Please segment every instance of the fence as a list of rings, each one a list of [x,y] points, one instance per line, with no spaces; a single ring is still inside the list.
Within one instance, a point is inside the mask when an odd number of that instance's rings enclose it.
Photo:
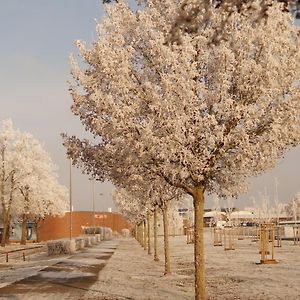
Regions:
[[[43,245],[36,245],[38,246],[24,248],[11,250],[5,251],[1,251],[0,254],[0,261],[4,261],[3,260],[7,263],[10,261],[8,260],[21,260],[26,261],[26,257],[28,257],[28,256],[36,253],[41,251],[41,247],[42,248],[46,247]]]

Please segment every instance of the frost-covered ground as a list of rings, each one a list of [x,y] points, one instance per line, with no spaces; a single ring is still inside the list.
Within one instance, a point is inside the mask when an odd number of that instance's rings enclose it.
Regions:
[[[0,289],[0,299],[83,299],[122,300],[126,299],[137,300],[153,299],[157,300],[170,299],[182,300],[193,299],[194,295],[193,268],[193,244],[187,245],[185,236],[170,237],[171,249],[172,275],[163,276],[164,269],[162,251],[162,238],[160,238],[160,262],[154,262],[152,257],[132,238],[103,242],[96,246],[71,256],[51,258],[42,253],[34,256],[27,263],[13,263],[9,266],[0,268],[0,283],[6,285],[23,277],[27,278]],[[300,245],[294,247],[291,241],[283,241],[282,248],[275,248],[275,257],[279,263],[275,265],[256,265],[260,258],[258,251],[258,244],[248,239],[236,241],[235,250],[225,252],[223,247],[213,247],[210,231],[205,231],[205,238],[207,289],[207,295],[210,300],[224,300],[243,299],[262,300],[275,299],[295,300],[300,299]]]
[[[279,262],[275,265],[261,265],[255,264],[260,260],[258,243],[247,239],[236,241],[236,250],[224,251],[224,247],[213,247],[210,233],[207,229],[205,233],[205,238],[207,289],[208,299],[224,299],[259,300],[276,299],[295,300],[300,299],[300,246],[293,246],[291,241],[283,241],[282,248],[275,248],[275,257]],[[155,262],[133,239],[122,240],[116,252],[109,261],[107,265],[99,274],[98,281],[91,287],[92,291],[86,293],[84,299],[133,299],[138,300],[153,299],[177,299],[182,300],[193,299],[194,294],[193,279],[193,244],[186,245],[185,237],[170,237],[172,267],[173,275],[163,276],[163,261]],[[103,292],[108,297],[100,297],[96,290]]]
[[[104,241],[97,245],[94,245],[76,253],[71,255],[56,256],[50,257],[44,252],[30,256],[26,262],[19,261],[16,259],[8,264],[4,263],[0,263],[0,299],[18,299],[22,300],[51,299],[82,299],[82,297],[97,280],[98,275],[116,249],[119,241]]]
[[[46,267],[57,263],[67,258],[68,255],[63,256],[49,257],[47,255],[45,245],[32,244],[22,245],[16,244],[13,244],[0,248],[0,289],[22,279],[31,276],[35,275],[42,269]],[[25,254],[25,261],[23,261],[23,251],[14,252],[9,254],[8,259],[8,264],[6,261],[6,251],[19,250],[26,249]],[[34,247],[37,247],[32,250],[27,250]],[[0,297],[1,295],[1,289],[0,291]],[[44,246],[40,247],[37,246]]]

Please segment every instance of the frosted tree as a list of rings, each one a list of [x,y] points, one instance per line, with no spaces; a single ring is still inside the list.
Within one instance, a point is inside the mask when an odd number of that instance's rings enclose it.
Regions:
[[[69,143],[70,149],[85,159],[91,171],[103,166],[101,176],[109,175],[109,168],[116,168],[127,163],[128,169],[146,167],[148,171],[165,179],[170,185],[180,188],[193,197],[195,212],[195,299],[205,299],[205,284],[203,238],[204,193],[215,193],[221,196],[235,196],[246,190],[248,177],[257,175],[275,166],[277,161],[283,157],[284,153],[299,143],[300,136],[299,119],[299,85],[300,71],[299,32],[288,13],[284,12],[280,4],[271,5],[267,13],[273,16],[262,22],[254,22],[261,10],[253,8],[252,13],[243,15],[234,10],[225,25],[218,7],[212,7],[210,11],[210,22],[200,30],[182,35],[180,45],[168,45],[165,38],[172,26],[178,5],[177,1],[165,0],[163,9],[153,0],[146,3],[143,11],[135,15],[123,1],[108,7],[106,18],[97,26],[98,38],[89,50],[81,41],[77,43],[86,68],[82,70],[72,58],[72,73],[76,83],[69,88],[74,101],[72,109],[89,131],[100,139],[96,146],[86,141]],[[210,43],[217,29],[223,27],[229,36],[215,44]],[[88,162],[91,150],[97,151],[100,161]]]
[[[292,200],[287,209],[289,215],[293,217],[294,222],[296,223],[300,214],[300,193],[296,193]]]
[[[161,210],[163,219],[164,239],[164,247],[165,269],[164,274],[166,275],[171,273],[171,269],[169,245],[169,233],[170,201],[175,202],[171,207],[171,213],[176,208],[176,204],[175,200],[180,200],[182,196],[182,192],[176,188],[171,186],[162,180],[155,179],[151,182],[147,181],[145,177],[141,182],[136,175],[135,182],[128,183],[126,184],[127,188],[119,190],[116,196],[116,201],[118,207],[120,202],[117,198],[122,198],[121,202],[126,205],[126,213],[132,207],[133,213],[138,206],[140,212],[141,207],[145,209],[144,215],[144,219],[148,218],[148,250],[150,250],[149,221],[149,212],[152,211],[154,215],[154,260],[158,261],[157,228],[157,208]]]
[[[215,225],[217,225],[219,220],[220,220],[221,214],[220,200],[218,196],[215,194],[213,197],[213,203],[214,217],[214,221]]]
[[[14,129],[11,120],[2,120],[2,126],[0,134],[0,149],[1,161],[0,170],[1,174],[0,183],[0,197],[2,216],[3,230],[2,235],[1,246],[5,246],[5,243],[7,243],[9,238],[9,232],[11,217],[11,211],[13,200],[14,194],[17,188],[15,184],[17,179],[16,174],[17,167],[15,163],[15,156],[16,152],[15,150],[17,141],[21,138],[21,134],[19,131]]]
[[[232,213],[234,210],[234,198],[230,197],[227,197],[226,200],[226,213],[228,218],[228,222],[230,226],[234,225],[232,223]]]
[[[212,10],[217,9],[221,15],[223,26],[216,27],[213,35],[211,37],[211,43],[218,43],[222,40],[226,40],[228,35],[225,29],[227,24],[231,22],[237,12],[244,15],[251,15],[255,14],[254,24],[258,25],[269,17],[273,17],[271,8],[273,4],[281,3],[281,8],[283,12],[291,12],[296,18],[300,18],[300,1],[296,0],[279,0],[275,1],[269,0],[264,0],[260,1],[254,0],[206,0],[202,1],[196,0],[185,0],[183,1],[179,1],[175,19],[172,25],[167,41],[173,43],[180,43],[182,34],[187,33],[194,33],[202,29],[209,24],[211,20]],[[162,6],[164,1],[163,0],[161,4]]]
[[[21,147],[23,152],[19,152],[20,158],[18,165],[21,172],[26,174],[26,176],[21,177],[17,184],[20,193],[22,197],[22,201],[19,205],[19,211],[21,211],[22,227],[22,236],[21,243],[26,244],[26,226],[28,219],[35,220],[38,224],[38,220],[46,215],[62,215],[67,206],[68,200],[68,194],[65,188],[57,182],[56,168],[49,155],[43,148],[40,143],[29,134],[26,134]]]
[[[131,190],[131,192],[123,188],[117,188],[113,196],[114,201],[116,206],[121,214],[128,219],[134,224],[136,225],[136,232],[137,230],[136,236],[138,241],[145,250],[147,246],[146,243],[146,218],[148,209],[144,202],[139,200],[139,195]]]
[[[176,220],[177,219],[174,214],[176,210],[178,215],[177,205],[182,200],[183,194],[181,190],[167,183],[162,180],[158,180],[152,184],[151,192],[152,202],[154,206],[155,211],[157,207],[162,213],[163,224],[164,234],[164,249],[165,265],[165,269],[164,274],[166,275],[171,273],[170,253],[169,246],[169,220],[172,219]],[[173,215],[173,218],[170,218],[170,214]],[[155,240],[155,248],[157,248],[156,242]],[[157,235],[155,235],[155,239],[157,239]],[[156,211],[153,212],[156,213]]]
[[[279,183],[277,178],[274,178],[275,189],[274,200],[274,208],[276,216],[277,221],[276,219],[277,224],[279,224],[280,216],[280,215],[284,210],[284,204],[279,201],[278,191],[278,187]]]
[[[176,230],[179,226],[179,228],[183,228],[183,219],[181,215],[179,213],[179,209],[182,203],[178,201],[179,202],[172,201],[170,204],[169,211],[169,215],[168,219],[169,219],[173,230],[172,235],[175,236],[176,234]]]
[[[0,193],[1,199],[2,217],[4,232],[2,238],[2,247],[8,241],[11,216],[22,222],[22,244],[26,243],[26,226],[28,219],[37,219],[47,214],[61,214],[66,207],[67,199],[67,193],[64,187],[59,185],[56,178],[55,167],[49,155],[43,148],[39,142],[29,133],[22,133],[18,130],[13,129],[11,120],[4,120],[0,136],[1,158],[2,159],[1,170],[1,189]]]

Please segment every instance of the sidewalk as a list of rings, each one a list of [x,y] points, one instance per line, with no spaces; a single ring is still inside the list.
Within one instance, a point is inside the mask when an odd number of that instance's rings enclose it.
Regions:
[[[181,253],[179,248],[171,254],[172,263],[170,268],[175,267],[174,259],[176,254],[176,266],[177,272],[171,275],[164,276],[164,265],[162,253],[162,248],[160,248],[161,261],[155,262],[152,255],[148,255],[146,251],[132,238],[120,240],[119,248],[109,261],[106,267],[100,273],[97,281],[81,299],[88,300],[96,299],[115,300],[123,300],[127,299],[136,300],[166,300],[170,299],[187,300],[193,299],[194,292],[193,281],[193,277],[188,274],[178,272],[178,264],[180,264],[180,260],[185,260],[186,256]],[[183,240],[182,248],[189,248],[191,253],[193,248],[189,245],[185,245]]]
[[[0,299],[24,299],[28,300],[45,299],[80,299],[86,292],[97,280],[99,271],[106,265],[107,261],[114,252],[118,244],[118,241],[103,241],[99,244],[72,255],[55,257],[48,257],[45,253],[36,257],[29,262],[16,264],[9,270],[2,270],[0,273]]]

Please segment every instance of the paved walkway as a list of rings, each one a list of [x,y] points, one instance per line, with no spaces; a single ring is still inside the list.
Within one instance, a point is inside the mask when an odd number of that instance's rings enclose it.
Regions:
[[[56,260],[50,259],[33,262],[26,265],[21,264],[4,271],[0,269],[0,286],[4,286],[0,290],[0,299],[23,299],[27,300],[46,299],[80,299],[97,280],[99,272],[100,272],[114,252],[118,245],[118,241],[103,241],[99,244],[85,250],[64,258],[56,258]],[[15,278],[16,282],[10,283]]]

